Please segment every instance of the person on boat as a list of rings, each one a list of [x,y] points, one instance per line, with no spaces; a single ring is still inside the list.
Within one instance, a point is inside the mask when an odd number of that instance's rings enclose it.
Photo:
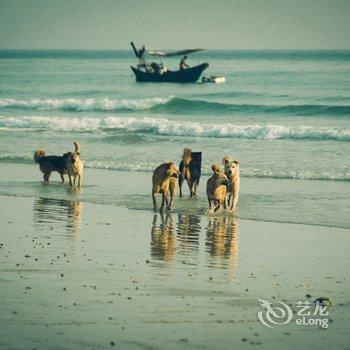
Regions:
[[[185,61],[186,61],[187,57],[188,56],[185,56],[181,59],[180,64],[180,70],[186,70],[184,69],[189,68],[189,64],[188,66]]]

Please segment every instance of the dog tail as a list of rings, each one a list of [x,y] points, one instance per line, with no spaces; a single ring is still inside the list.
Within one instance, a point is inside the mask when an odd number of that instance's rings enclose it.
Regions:
[[[39,149],[35,151],[34,156],[34,160],[36,163],[40,163],[40,162],[45,155],[45,151],[41,149]]]
[[[79,155],[80,155],[80,144],[76,142],[74,142],[75,148],[75,153]]]

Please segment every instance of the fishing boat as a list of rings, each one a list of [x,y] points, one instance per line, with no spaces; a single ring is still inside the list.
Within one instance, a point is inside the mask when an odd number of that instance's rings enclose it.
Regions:
[[[175,70],[169,70],[161,63],[159,64],[155,62],[147,63],[145,56],[148,55],[155,57],[162,58],[178,56],[182,56],[204,50],[202,49],[189,49],[165,53],[165,52],[158,50],[146,50],[144,46],[138,51],[132,41],[131,45],[136,56],[139,60],[137,67],[130,66],[135,76],[137,82],[162,82],[185,83],[195,83],[200,77],[203,72],[210,65],[207,63],[203,63],[199,65],[191,67],[187,67],[183,69]]]

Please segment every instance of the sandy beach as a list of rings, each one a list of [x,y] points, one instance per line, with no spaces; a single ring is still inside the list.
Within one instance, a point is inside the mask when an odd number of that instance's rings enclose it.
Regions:
[[[267,38],[275,43],[280,35],[284,46],[287,37],[298,40],[297,29],[314,44],[296,10],[305,12],[307,20],[315,19],[322,2],[299,4],[277,1],[227,2],[226,6],[209,1],[199,9],[208,13],[203,15],[196,10],[188,25],[182,20],[190,14],[191,2],[119,2],[80,1],[81,5],[54,1],[27,1],[1,1],[0,27],[8,27],[30,50],[16,50],[24,46],[16,39],[10,48],[0,50],[0,350],[85,349],[263,349],[269,350],[350,349],[350,283],[349,278],[350,216],[349,186],[350,182],[350,50],[340,49],[294,50],[292,45],[259,50],[253,44],[247,50],[234,46],[234,39],[245,41],[243,33],[255,39],[261,30],[277,23],[291,31],[286,37],[277,27]],[[130,67],[142,64],[128,45],[132,39],[138,49],[176,49],[173,40],[178,40],[178,49],[209,48],[191,53],[186,62],[191,67],[208,62],[206,74],[226,78],[223,84],[204,83],[178,84],[137,83]],[[203,154],[198,198],[190,198],[187,184],[183,186],[184,198],[176,197],[173,210],[163,215],[153,213],[151,193],[152,173],[160,164],[171,161],[178,167],[186,147]],[[225,155],[240,161],[240,194],[236,213],[208,213],[206,184],[215,163],[221,164]],[[82,190],[71,189],[67,182],[61,185],[58,173],[52,173],[49,184],[43,183],[43,176],[33,158],[34,151],[41,149],[48,155],[61,155],[75,149],[74,142],[79,142],[84,165]],[[336,37],[348,38],[338,25],[340,16],[349,13],[348,8],[324,2],[325,18],[310,25],[324,39],[319,29],[326,23],[339,30]],[[180,56],[145,57],[146,65],[160,61],[169,72],[179,69]],[[100,41],[110,32],[114,33],[106,50],[89,48],[89,39],[94,37]],[[54,49],[31,50],[35,41],[48,33]],[[152,25],[159,27],[162,9],[166,11],[166,28],[140,36]],[[196,28],[194,19],[202,20],[201,41],[194,40],[192,33]],[[16,13],[34,25],[21,33]],[[68,19],[73,23],[66,35],[55,28]],[[91,37],[86,30],[78,38],[75,33],[91,27],[90,22],[100,27]],[[81,27],[76,19],[91,13],[89,26]],[[231,40],[217,40],[216,30],[221,28]],[[243,5],[251,8],[242,19],[238,11]],[[111,28],[103,27],[106,15],[111,16]],[[74,37],[71,49],[59,50]],[[216,35],[211,48],[206,33]],[[177,6],[180,20],[173,16],[172,8]],[[282,14],[296,16],[288,24]],[[330,21],[331,6],[339,10]],[[186,35],[180,38],[174,28],[184,30]],[[258,23],[259,5],[265,20]],[[231,22],[239,26],[238,31],[227,27]],[[62,44],[54,46],[55,37],[62,39]],[[147,19],[141,31],[135,28]],[[95,2],[96,10],[86,9]],[[124,28],[115,32],[117,23]],[[119,50],[117,40],[124,40]],[[43,13],[47,23],[40,22]],[[79,10],[79,17],[70,14]]]
[[[33,182],[41,192],[41,196],[1,196],[0,296],[2,301],[0,309],[1,349],[98,349],[111,348],[146,349],[215,348],[219,340],[221,349],[257,347],[261,349],[296,349],[323,348],[347,349],[348,344],[349,312],[349,282],[348,275],[350,234],[346,229],[296,224],[276,223],[239,219],[229,215],[208,216],[200,213],[174,212],[164,216],[154,215],[151,210],[128,209],[120,205],[85,203],[79,200],[79,193],[72,193],[70,197],[59,198],[60,189],[68,189],[54,180],[49,187],[39,181]],[[268,328],[259,322],[257,315],[261,308],[258,298],[273,302],[284,301],[294,310],[296,301],[314,300],[318,297],[329,297],[332,303],[329,309],[329,328],[295,325],[294,318],[289,324]],[[42,194],[50,189],[56,192],[57,199]],[[104,179],[102,170],[98,178]]]

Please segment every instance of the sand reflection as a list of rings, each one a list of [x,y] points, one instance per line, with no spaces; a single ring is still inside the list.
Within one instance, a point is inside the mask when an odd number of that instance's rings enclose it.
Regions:
[[[155,214],[153,218],[151,233],[151,256],[160,260],[173,261],[176,256],[176,228],[172,218],[171,214],[167,213],[163,215],[159,215]],[[159,222],[157,221],[159,217]]]
[[[209,217],[207,225],[206,218],[200,215],[179,213],[174,215],[178,219],[175,224],[172,214],[168,213],[162,215],[154,214],[151,231],[151,255],[153,259],[168,261],[178,261],[178,263],[195,266],[200,264],[203,260],[208,267],[230,269],[235,270],[237,265],[238,245],[238,230],[235,216],[229,215]],[[205,225],[201,224],[205,221]]]
[[[210,217],[208,225],[206,229],[206,238],[205,247],[207,253],[209,253],[209,267],[226,268],[230,267],[235,269],[237,264],[238,246],[238,230],[235,216],[229,215],[224,215],[226,216],[214,217]]]
[[[39,198],[34,201],[34,206],[33,211],[34,221],[39,225],[47,229],[53,229],[56,227],[60,228],[64,227],[67,231],[71,233],[74,239],[77,238],[80,230],[81,220],[81,215],[83,206],[82,202],[77,201],[65,200],[61,199]]]
[[[177,234],[179,241],[179,249],[180,253],[186,255],[190,254],[193,256],[195,252],[199,251],[199,242],[201,227],[201,215],[179,213],[178,216]]]

